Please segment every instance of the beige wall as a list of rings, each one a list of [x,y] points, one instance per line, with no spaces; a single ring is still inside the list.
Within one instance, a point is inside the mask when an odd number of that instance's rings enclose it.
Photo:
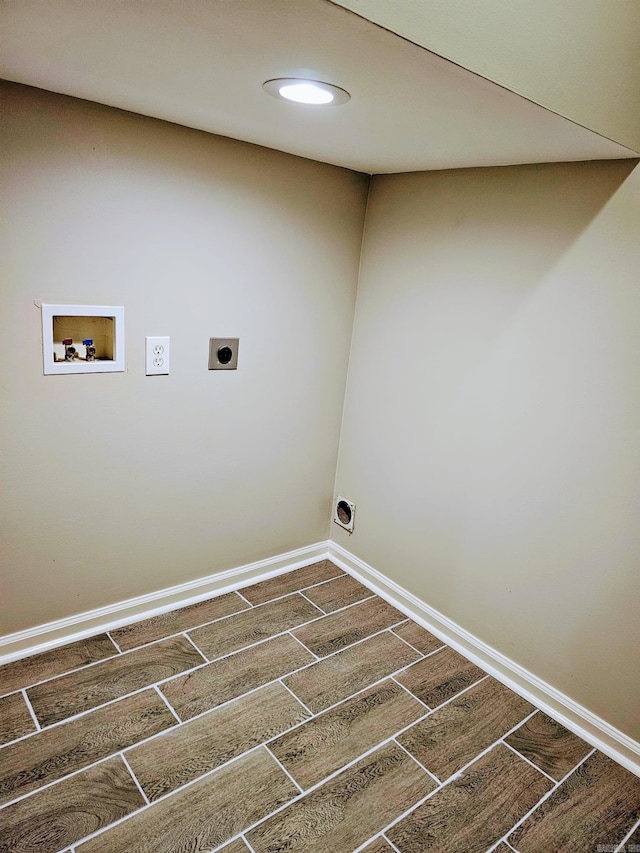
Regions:
[[[2,634],[310,544],[327,536],[368,179],[353,173],[67,98],[11,85],[5,87],[3,270],[0,319],[4,348],[0,362],[2,438]],[[637,739],[640,723],[631,692],[637,682],[640,434],[640,240],[640,168],[629,161],[471,170],[375,177],[369,204],[336,489],[357,502],[357,529],[351,539],[332,524],[333,538],[470,631]],[[126,309],[127,373],[43,377],[39,311],[33,301],[123,304]],[[236,374],[206,371],[208,336],[240,335],[240,368]],[[172,336],[171,376],[144,377],[143,348],[146,333]]]
[[[636,151],[640,151],[640,4],[635,0],[493,0],[393,0],[334,0],[339,4],[488,79]]]
[[[486,642],[636,739],[640,739],[640,709],[635,696],[640,677],[640,572],[640,239],[640,168],[628,161],[437,172],[374,178],[369,202],[336,490],[357,503],[356,528],[352,538],[333,524],[332,538]]]
[[[10,85],[4,87],[3,219],[3,277],[0,309],[2,414],[2,517],[4,529],[1,633],[7,633],[314,543],[327,537],[368,179],[354,173],[68,98]],[[125,305],[127,373],[43,377],[40,314],[33,301]],[[144,335],[171,335],[172,369],[169,377],[144,376]],[[208,372],[208,340],[211,335],[241,337],[238,372]]]

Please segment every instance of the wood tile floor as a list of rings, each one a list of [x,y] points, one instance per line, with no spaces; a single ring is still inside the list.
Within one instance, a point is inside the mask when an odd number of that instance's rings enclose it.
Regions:
[[[528,853],[640,851],[640,779],[558,724],[330,563],[325,561],[252,586],[0,668],[0,851],[27,853],[173,853],[216,851],[227,853],[402,853],[490,851]]]

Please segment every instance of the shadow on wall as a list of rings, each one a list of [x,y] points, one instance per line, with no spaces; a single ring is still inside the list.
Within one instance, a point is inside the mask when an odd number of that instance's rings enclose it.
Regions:
[[[358,529],[345,547],[484,640],[630,733],[640,734],[640,722],[621,694],[628,685],[634,655],[637,597],[629,594],[630,566],[637,571],[640,461],[640,340],[636,326],[640,315],[638,215],[636,160],[484,169],[375,178],[370,199],[336,489],[359,502]],[[393,341],[393,359],[381,358],[380,341]]]

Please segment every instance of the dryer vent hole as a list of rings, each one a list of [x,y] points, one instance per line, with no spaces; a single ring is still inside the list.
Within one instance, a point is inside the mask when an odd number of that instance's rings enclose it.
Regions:
[[[335,503],[334,522],[345,529],[351,534],[353,531],[354,524],[355,504],[351,501],[340,496],[338,496]]]
[[[337,515],[339,519],[342,524],[347,525],[351,522],[352,514],[351,510],[348,504],[344,501],[340,501],[337,506]]]

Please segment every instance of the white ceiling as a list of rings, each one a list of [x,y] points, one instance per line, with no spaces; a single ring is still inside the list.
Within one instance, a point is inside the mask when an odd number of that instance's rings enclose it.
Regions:
[[[364,172],[379,173],[525,163],[634,157],[636,153],[486,80],[326,0],[38,0],[3,0],[0,75],[7,79],[117,107]],[[281,102],[263,93],[262,82],[281,76],[313,77],[347,88],[353,98],[345,105],[320,109]]]

